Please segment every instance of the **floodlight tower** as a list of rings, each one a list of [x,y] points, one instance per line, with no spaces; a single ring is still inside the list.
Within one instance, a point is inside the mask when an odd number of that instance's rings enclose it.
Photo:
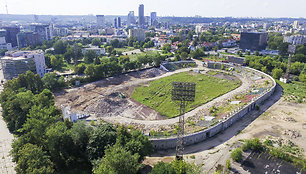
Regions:
[[[289,56],[288,61],[288,65],[286,73],[286,78],[289,79],[289,77],[291,66],[292,58],[296,51],[296,46],[294,45],[289,45],[288,48]]]
[[[184,118],[185,108],[188,102],[194,102],[195,94],[195,89],[196,85],[195,83],[179,82],[173,82],[172,85],[173,85],[172,94],[172,99],[173,101],[177,101],[179,105],[179,109],[180,113],[178,126],[177,137],[176,154],[176,158],[179,160],[183,159],[184,143]]]

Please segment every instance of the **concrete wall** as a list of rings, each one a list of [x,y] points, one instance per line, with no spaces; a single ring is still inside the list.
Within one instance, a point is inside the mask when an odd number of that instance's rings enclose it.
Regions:
[[[267,99],[273,94],[275,90],[276,84],[275,80],[270,76],[260,71],[250,68],[245,68],[248,69],[269,77],[273,82],[273,87],[266,91],[256,98],[255,97],[254,101],[243,107],[241,109],[234,112],[226,119],[220,122],[214,126],[208,129],[202,131],[187,135],[184,136],[184,144],[186,145],[190,145],[198,143],[203,141],[210,137],[211,137],[217,134],[231,126],[234,123],[238,121],[243,117],[249,112],[254,109],[256,105],[261,103]],[[176,137],[172,138],[149,139],[152,142],[154,149],[159,150],[171,149],[176,147]]]

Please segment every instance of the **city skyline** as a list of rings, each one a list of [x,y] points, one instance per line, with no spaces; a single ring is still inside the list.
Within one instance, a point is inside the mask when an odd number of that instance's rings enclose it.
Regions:
[[[306,17],[303,7],[306,7],[306,2],[302,0],[293,0],[289,2],[286,0],[254,0],[250,2],[243,0],[219,0],[211,1],[195,0],[191,3],[186,4],[186,1],[180,0],[172,1],[174,0],[165,0],[167,1],[159,0],[152,1],[146,0],[134,0],[130,1],[114,0],[110,3],[104,0],[100,1],[96,0],[90,0],[86,2],[68,0],[64,1],[55,0],[51,1],[41,0],[42,1],[30,0],[25,1],[19,0],[12,0],[5,2],[5,0],[0,0],[0,14],[6,14],[6,10],[5,3],[7,3],[9,14],[26,14],[49,15],[86,15],[90,14],[95,15],[99,14],[108,15],[127,15],[129,11],[135,11],[138,15],[138,8],[139,4],[144,4],[145,8],[144,16],[150,16],[150,12],[156,11],[159,16],[187,16],[218,17],[283,17]]]

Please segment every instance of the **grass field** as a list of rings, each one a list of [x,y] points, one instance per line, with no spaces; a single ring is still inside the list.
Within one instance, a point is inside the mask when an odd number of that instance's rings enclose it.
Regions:
[[[139,56],[146,56],[146,55],[150,57],[156,56],[155,55],[159,52],[155,51],[146,51],[148,52],[144,52],[137,54],[129,55],[130,60],[137,60]]]
[[[293,81],[292,83],[288,83],[288,84],[280,82],[279,80],[276,80],[282,87],[284,91],[284,94],[285,100],[292,101],[296,102],[301,103],[306,101],[306,83]]]
[[[116,51],[119,51],[123,53],[124,52],[126,52],[131,51],[136,49],[133,47],[125,47],[123,48],[115,48]]]
[[[187,82],[192,82],[196,83],[196,93],[195,102],[189,104],[186,108],[186,112],[187,112],[195,108],[212,100],[217,97],[222,95],[240,86],[241,82],[239,81],[231,81],[214,77],[208,75],[198,74],[190,72],[184,72],[150,82],[149,84],[145,84],[135,89],[131,97],[137,101],[157,111],[164,116],[170,118],[178,116],[179,112],[178,107],[171,99],[172,82],[176,81]]]

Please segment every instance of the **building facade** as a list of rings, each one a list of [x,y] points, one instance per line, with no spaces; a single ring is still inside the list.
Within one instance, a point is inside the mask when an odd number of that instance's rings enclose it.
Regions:
[[[9,80],[19,76],[19,74],[22,74],[29,70],[41,76],[39,77],[43,77],[46,71],[45,59],[44,52],[41,50],[37,50],[33,51],[12,51],[6,52],[4,57],[0,59],[2,66],[3,75],[6,80]]]
[[[20,27],[16,26],[6,26],[8,27],[4,27],[2,28],[6,30],[6,35],[5,40],[6,38],[6,43],[11,43],[12,47],[14,47],[18,46],[17,41],[17,35],[20,31]]]
[[[142,27],[146,24],[145,23],[144,8],[144,5],[142,4],[140,4],[139,7],[138,11],[139,9],[138,13],[139,11],[138,20],[138,24],[141,28]]]
[[[151,12],[150,17],[150,25],[153,26],[157,25],[157,13],[155,12]]]
[[[96,16],[97,18],[97,26],[103,28],[105,27],[105,19],[104,15],[98,15]]]
[[[267,33],[259,32],[242,32],[241,35],[239,48],[243,50],[247,50],[256,51],[264,50],[267,46],[268,35]]]
[[[19,49],[30,46],[35,46],[41,43],[42,43],[41,38],[39,34],[35,32],[21,32],[17,34],[17,38],[18,46]]]
[[[127,18],[127,26],[135,25],[136,23],[134,12],[135,11],[130,11]]]
[[[145,39],[145,30],[143,29],[129,29],[129,38],[136,38],[136,40],[140,41],[144,41]]]

